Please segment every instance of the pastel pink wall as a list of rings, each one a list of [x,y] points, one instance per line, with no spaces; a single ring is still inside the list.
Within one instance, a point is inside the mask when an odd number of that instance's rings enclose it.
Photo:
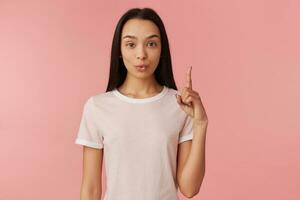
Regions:
[[[179,88],[184,87],[186,69],[189,65],[193,66],[192,78],[194,89],[199,92],[209,117],[206,150],[206,174],[200,193],[193,199],[218,200],[251,200],[255,199],[290,200],[300,199],[300,152],[299,148],[300,142],[300,97],[299,93],[300,79],[300,2],[295,0],[260,0],[238,1],[234,0],[178,1],[147,1],[143,0],[129,1],[49,1],[15,1],[1,0],[0,5],[0,148],[0,199],[4,200],[27,199],[25,200],[79,199],[82,170],[82,148],[74,143],[78,128],[84,101],[90,96],[105,90],[108,79],[110,49],[114,28],[120,16],[131,7],[152,7],[159,13],[165,24],[170,42],[175,78]]]

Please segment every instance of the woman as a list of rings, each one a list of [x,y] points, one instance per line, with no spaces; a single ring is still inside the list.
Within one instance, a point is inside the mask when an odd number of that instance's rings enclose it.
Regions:
[[[162,21],[155,11],[149,8],[140,9],[135,8],[127,11],[118,22],[113,38],[109,81],[106,92],[92,96],[86,101],[76,143],[84,146],[83,151],[83,177],[81,189],[81,200],[100,199],[102,192],[101,174],[103,157],[105,162],[106,182],[107,182],[104,200],[178,200],[177,191],[178,187],[185,197],[192,197],[198,193],[204,176],[205,166],[205,159],[204,155],[206,130],[208,121],[198,93],[192,89],[191,68],[189,68],[187,75],[187,85],[179,93],[173,79],[170,51],[166,32]]]

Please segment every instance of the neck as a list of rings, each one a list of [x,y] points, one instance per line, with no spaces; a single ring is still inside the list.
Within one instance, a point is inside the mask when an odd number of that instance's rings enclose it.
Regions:
[[[154,76],[149,77],[151,78],[145,79],[139,79],[132,77],[127,76],[124,82],[118,89],[121,93],[135,97],[143,97],[152,96],[160,92],[164,88],[155,80]]]

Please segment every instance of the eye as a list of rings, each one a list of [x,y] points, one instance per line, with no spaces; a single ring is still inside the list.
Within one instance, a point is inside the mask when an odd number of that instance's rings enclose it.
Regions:
[[[128,42],[130,43],[126,43],[126,46],[129,46],[130,48],[134,46],[134,43]]]
[[[149,46],[153,46],[151,47],[156,46],[157,46],[157,43],[155,42],[150,42],[147,44],[152,44]]]

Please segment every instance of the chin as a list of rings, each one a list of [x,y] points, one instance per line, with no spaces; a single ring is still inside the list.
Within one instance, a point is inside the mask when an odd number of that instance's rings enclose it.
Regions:
[[[152,76],[152,71],[138,72],[135,70],[127,72],[130,73],[131,76],[138,78],[147,78]]]

